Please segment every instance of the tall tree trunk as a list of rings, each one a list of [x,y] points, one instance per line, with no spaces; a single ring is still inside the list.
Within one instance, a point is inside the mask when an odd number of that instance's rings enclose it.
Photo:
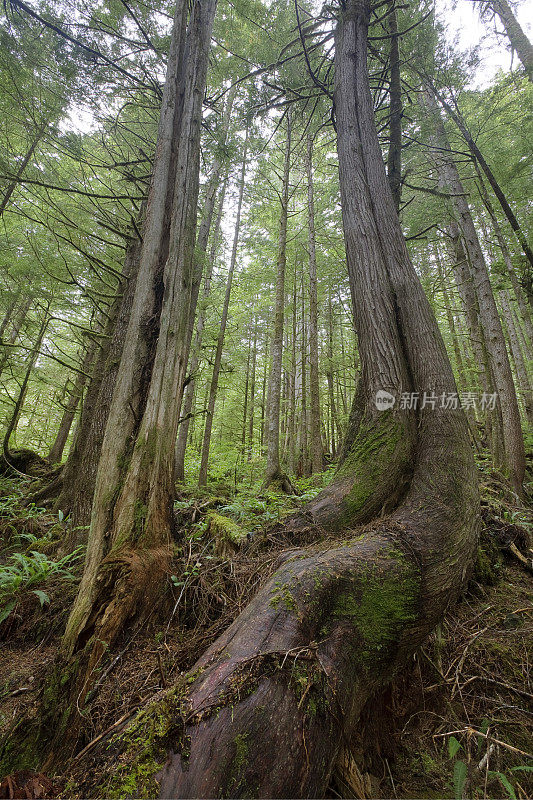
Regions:
[[[525,456],[518,404],[504,337],[486,265],[459,173],[452,157],[442,121],[438,113],[436,104],[430,92],[425,92],[427,107],[433,116],[435,130],[433,155],[439,174],[441,183],[450,193],[454,215],[462,232],[472,274],[473,284],[477,298],[481,323],[502,416],[504,449],[502,467],[507,474],[515,490],[521,494],[525,467]]]
[[[402,118],[401,83],[399,41],[395,0],[392,1],[388,18],[390,39],[389,64],[389,90],[390,94],[389,113],[389,145],[387,163],[388,178],[397,212],[399,212],[401,199],[401,148]]]
[[[77,701],[82,704],[95,679],[95,669],[128,620],[147,613],[159,595],[170,555],[174,482],[174,450],[188,353],[189,309],[194,278],[194,254],[199,176],[199,154],[202,108],[215,6],[214,0],[196,0],[190,5],[181,1],[176,8],[165,83],[152,181],[147,206],[139,268],[128,327],[100,455],[94,497],[85,566],[79,589],[63,638],[62,648],[67,658],[83,653],[83,665],[78,672]]]
[[[313,473],[321,472],[323,468],[323,448],[321,434],[319,377],[318,328],[317,264],[316,258],[314,196],[312,159],[313,155],[313,141],[312,136],[308,136],[306,154],[307,192],[308,226],[309,276],[309,348],[310,370],[310,426],[311,448],[311,467]]]
[[[335,400],[334,387],[333,362],[333,313],[331,293],[331,286],[328,298],[328,322],[327,367],[326,375],[328,390],[330,413],[331,435],[331,448],[332,456],[335,457],[338,449],[337,445],[340,445],[342,438],[342,432],[340,424]]]
[[[87,541],[97,473],[101,450],[127,331],[136,284],[141,243],[137,237],[128,242],[123,270],[123,276],[117,289],[117,294],[108,311],[102,338],[82,407],[76,437],[70,450],[62,475],[62,489],[54,506],[57,511],[61,510],[65,516],[70,515],[71,547]]]
[[[456,365],[456,373],[458,377],[457,382],[460,387],[464,386],[465,378],[465,370],[457,336],[455,326],[453,310],[451,304],[451,299],[446,284],[446,279],[444,275],[438,247],[435,247],[435,254],[440,285],[445,306],[445,312],[451,339]]]
[[[533,394],[529,379],[511,309],[509,294],[507,290],[503,289],[499,293],[500,304],[503,312],[503,316],[509,339],[510,349],[515,366],[518,381],[518,385],[522,399],[525,415],[528,425],[533,427]]]
[[[407,254],[386,175],[374,121],[366,61],[366,43],[369,8],[358,0],[348,0],[336,32],[336,116],[343,215],[349,273],[353,291],[363,373],[361,424],[337,480],[305,509],[305,522],[296,517],[289,523],[293,536],[302,524],[309,533],[310,520],[323,521],[339,536],[339,544],[290,553],[245,610],[197,663],[181,689],[168,694],[168,721],[158,742],[161,746],[160,797],[324,797],[343,740],[352,736],[365,701],[388,681],[425,638],[463,586],[477,543],[479,505],[476,472],[462,409],[378,410],[374,401],[377,390],[454,392],[454,378],[435,319]],[[378,514],[392,487],[399,504],[394,511],[347,541],[342,540],[371,508]],[[143,740],[138,753],[145,752],[143,726],[150,730],[162,706],[146,709],[135,734]],[[152,776],[160,767],[151,762],[147,769]],[[177,708],[187,711],[176,718]]]
[[[188,367],[189,379],[185,391],[181,413],[182,417],[178,430],[175,453],[175,478],[182,483],[185,479],[185,456],[194,401],[196,377],[200,364],[200,358],[206,315],[206,306],[210,295],[212,274],[219,242],[219,236],[224,207],[224,203],[227,184],[227,174],[220,190],[219,206],[213,232],[212,244],[205,271],[202,303],[196,323],[195,339],[193,349]],[[197,247],[198,249],[203,243],[198,236]],[[207,246],[206,240],[204,247],[204,252]]]
[[[232,250],[220,325],[218,335],[209,394],[205,423],[198,483],[200,487],[207,485],[209,455],[213,420],[217,394],[228,313],[234,272],[236,264],[239,241],[242,206],[244,190],[248,140],[248,128],[246,134],[240,180],[239,193]]]
[[[284,491],[291,491],[292,487],[286,475],[282,472],[280,464],[280,409],[285,294],[286,253],[291,150],[291,123],[290,112],[287,112],[287,131],[285,147],[284,167],[280,200],[281,204],[275,291],[274,321],[270,353],[270,368],[268,386],[266,420],[266,434],[267,454],[264,486],[266,487],[273,483],[279,484]]]

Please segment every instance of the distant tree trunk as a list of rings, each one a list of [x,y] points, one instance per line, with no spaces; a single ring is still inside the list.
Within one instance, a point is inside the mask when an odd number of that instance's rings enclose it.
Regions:
[[[26,396],[29,382],[37,359],[39,354],[41,345],[50,319],[49,314],[50,303],[49,302],[43,317],[33,346],[26,364],[26,370],[19,391],[3,440],[3,456],[8,465],[13,466],[17,469],[16,457],[15,459],[10,452],[10,439],[16,431]]]
[[[89,373],[93,364],[97,349],[97,345],[94,339],[91,339],[87,346],[80,370],[77,374],[72,390],[69,393],[68,398],[64,407],[64,412],[56,436],[49,453],[48,460],[52,464],[56,464],[60,462],[76,413],[84,389],[89,377]]]
[[[323,448],[321,434],[320,405],[319,370],[318,331],[317,265],[316,258],[314,196],[312,160],[313,156],[313,141],[312,136],[308,136],[306,154],[307,192],[308,224],[309,278],[309,346],[310,368],[310,426],[311,448],[311,467],[313,473],[321,472],[323,468]]]
[[[206,314],[206,306],[210,295],[212,274],[219,242],[220,225],[222,220],[227,183],[227,175],[221,187],[217,216],[213,232],[212,244],[205,271],[202,305],[198,314],[194,344],[188,368],[190,378],[185,390],[181,413],[181,417],[175,451],[175,479],[182,483],[185,479],[185,456],[194,401],[196,377],[200,364],[200,358]],[[203,242],[199,235],[196,248],[200,248]],[[207,240],[204,247],[204,253],[207,246]]]
[[[486,161],[457,107],[454,109],[433,86],[426,94],[427,99],[432,93],[439,101],[450,117],[455,122],[470,150],[474,160],[479,164],[496,196],[505,215],[530,265],[531,270],[533,266],[533,252],[530,247],[527,239],[503,191],[499,185],[489,165]],[[450,150],[449,145],[446,140],[446,149]]]
[[[503,319],[508,333],[510,349],[515,366],[518,381],[518,385],[522,399],[525,415],[528,425],[533,426],[533,395],[516,328],[511,309],[509,294],[507,290],[504,289],[499,292],[500,303],[503,314]]]
[[[502,416],[504,453],[502,467],[507,474],[515,490],[521,494],[525,467],[525,456],[518,404],[504,337],[484,256],[479,241],[459,174],[451,154],[444,127],[431,93],[427,92],[425,96],[428,109],[433,116],[435,128],[435,142],[437,146],[432,152],[440,176],[441,184],[449,190],[455,217],[463,234],[479,308],[480,320],[484,333],[484,337]]]
[[[11,347],[15,342],[26,318],[32,303],[32,296],[30,293],[26,298],[21,308],[19,308],[14,320],[6,342],[9,346],[5,350],[3,354],[0,358],[0,376],[7,365],[11,352]]]
[[[478,186],[482,200],[490,216],[492,227],[494,231],[515,296],[517,300],[527,333],[530,344],[530,349],[531,357],[533,357],[533,326],[531,313],[531,309],[528,305],[512,264],[511,256],[493,207],[480,172],[479,167],[476,160],[475,164],[478,177]]]
[[[37,129],[25,155],[22,160],[12,181],[9,183],[0,203],[0,218],[2,216],[9,203],[12,195],[18,185],[20,184],[22,176],[36,149],[48,127],[50,119],[46,118]]]
[[[189,309],[194,277],[194,254],[199,177],[199,157],[202,110],[215,5],[214,0],[196,0],[190,5],[182,1],[177,5],[168,60],[153,173],[145,217],[139,269],[125,341],[100,454],[84,572],[62,641],[62,650],[67,658],[84,656],[76,675],[76,696],[81,706],[96,677],[95,669],[128,620],[145,615],[159,597],[170,555],[174,485],[174,450],[188,353]]]
[[[286,475],[282,472],[280,464],[280,412],[284,317],[286,256],[291,144],[291,125],[290,112],[287,112],[287,131],[282,185],[280,199],[281,203],[275,292],[274,321],[270,353],[270,369],[268,387],[266,421],[266,433],[267,455],[264,488],[275,482],[285,491],[292,492],[292,487]]]
[[[253,331],[252,356],[250,386],[250,402],[249,417],[248,440],[248,447],[247,460],[251,462],[254,449],[254,425],[255,403],[256,381],[257,351],[257,328],[258,330],[257,316],[254,316]]]
[[[330,413],[331,433],[331,446],[332,456],[335,457],[338,449],[337,445],[340,445],[342,438],[342,432],[338,416],[335,399],[334,388],[333,359],[333,313],[331,293],[330,289],[328,300],[328,329],[327,352],[327,365],[326,376],[328,389]]]
[[[399,212],[401,199],[401,144],[402,124],[401,77],[400,66],[399,41],[395,4],[394,0],[392,1],[388,18],[390,41],[389,58],[390,62],[389,73],[389,90],[390,94],[389,113],[389,145],[387,163],[388,178],[397,212]]]
[[[201,459],[198,483],[200,487],[207,485],[209,455],[213,420],[217,394],[228,313],[234,272],[236,264],[239,241],[242,206],[244,190],[248,139],[248,128],[246,134],[240,180],[239,193],[232,250],[226,285],[226,288],[216,348],[209,394],[202,447]]]
[[[523,66],[530,81],[533,81],[533,46],[514,14],[507,0],[489,0],[488,5],[499,17],[504,27],[512,48],[517,54]]]
[[[1,323],[0,326],[0,344],[2,343],[3,337],[7,327],[10,323],[17,305],[19,299],[22,292],[22,287],[18,287],[13,295],[11,300],[7,308]]]
[[[457,336],[455,326],[453,310],[451,304],[451,299],[446,284],[446,279],[444,275],[438,247],[435,247],[435,254],[437,265],[437,269],[443,298],[445,306],[445,312],[455,357],[457,377],[458,376],[457,382],[460,387],[464,386],[465,380],[465,370]]]
[[[159,797],[323,797],[344,741],[352,738],[365,702],[388,682],[425,639],[463,587],[477,544],[479,505],[476,471],[462,409],[378,410],[374,401],[377,390],[449,392],[456,388],[439,330],[406,250],[387,179],[374,120],[366,61],[366,38],[370,9],[358,0],[348,0],[336,30],[336,119],[344,229],[362,362],[362,418],[345,463],[333,484],[287,524],[292,541],[303,527],[308,536],[314,520],[325,523],[339,540],[285,554],[281,564],[240,616],[205,653],[184,681],[183,689],[167,696],[169,721],[157,742],[163,752],[146,770],[160,781]],[[145,753],[144,726],[151,731],[163,707],[160,702],[136,722],[140,758]],[[392,492],[396,498],[395,510],[352,537],[353,525],[380,512]],[[125,747],[132,742],[127,729],[123,734]]]

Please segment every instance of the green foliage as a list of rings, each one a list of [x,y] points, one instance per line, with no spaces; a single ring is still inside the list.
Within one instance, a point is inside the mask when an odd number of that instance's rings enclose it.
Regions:
[[[51,559],[43,553],[33,550],[28,553],[13,553],[4,565],[0,566],[0,623],[6,620],[19,602],[29,595],[33,595],[37,597],[42,607],[51,600],[42,587],[52,580],[67,581],[73,581],[77,576],[70,570],[82,556],[82,547],[58,560]]]

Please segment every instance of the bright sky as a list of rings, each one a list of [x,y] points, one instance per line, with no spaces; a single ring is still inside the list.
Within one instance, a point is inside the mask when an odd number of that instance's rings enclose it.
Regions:
[[[494,31],[494,23],[480,19],[478,7],[479,3],[468,0],[435,0],[436,10],[442,22],[448,26],[448,38],[451,43],[456,36],[458,45],[461,50],[470,49],[482,42],[481,53],[482,61],[475,77],[471,84],[473,88],[482,88],[488,84],[500,68],[508,72],[512,64],[515,69],[520,64],[515,53],[513,60],[507,45],[509,40],[504,36],[495,36]],[[522,27],[531,40],[533,36],[533,4],[527,0],[520,0],[519,4],[512,3],[517,18]],[[504,31],[498,20],[497,30]]]

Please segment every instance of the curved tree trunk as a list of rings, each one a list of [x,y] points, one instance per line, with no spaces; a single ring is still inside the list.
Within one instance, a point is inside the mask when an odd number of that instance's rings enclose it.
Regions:
[[[402,409],[398,405],[381,412],[375,405],[376,391],[388,391],[394,396],[409,390],[439,394],[455,391],[453,376],[439,330],[406,249],[387,179],[375,127],[366,63],[368,7],[359,0],[348,0],[336,31],[336,117],[344,230],[362,364],[362,416],[347,457],[334,483],[288,525],[294,533],[315,521],[334,530],[340,543],[285,553],[285,560],[244,611],[203,656],[180,687],[136,722],[135,736],[143,742],[143,725],[156,732],[163,767],[157,775],[160,797],[323,797],[342,741],[352,733],[364,702],[384,684],[427,635],[463,586],[477,542],[479,507],[476,473],[462,409]],[[400,500],[393,512],[362,531],[353,526],[380,511],[393,493]],[[143,772],[154,777],[153,750]]]

